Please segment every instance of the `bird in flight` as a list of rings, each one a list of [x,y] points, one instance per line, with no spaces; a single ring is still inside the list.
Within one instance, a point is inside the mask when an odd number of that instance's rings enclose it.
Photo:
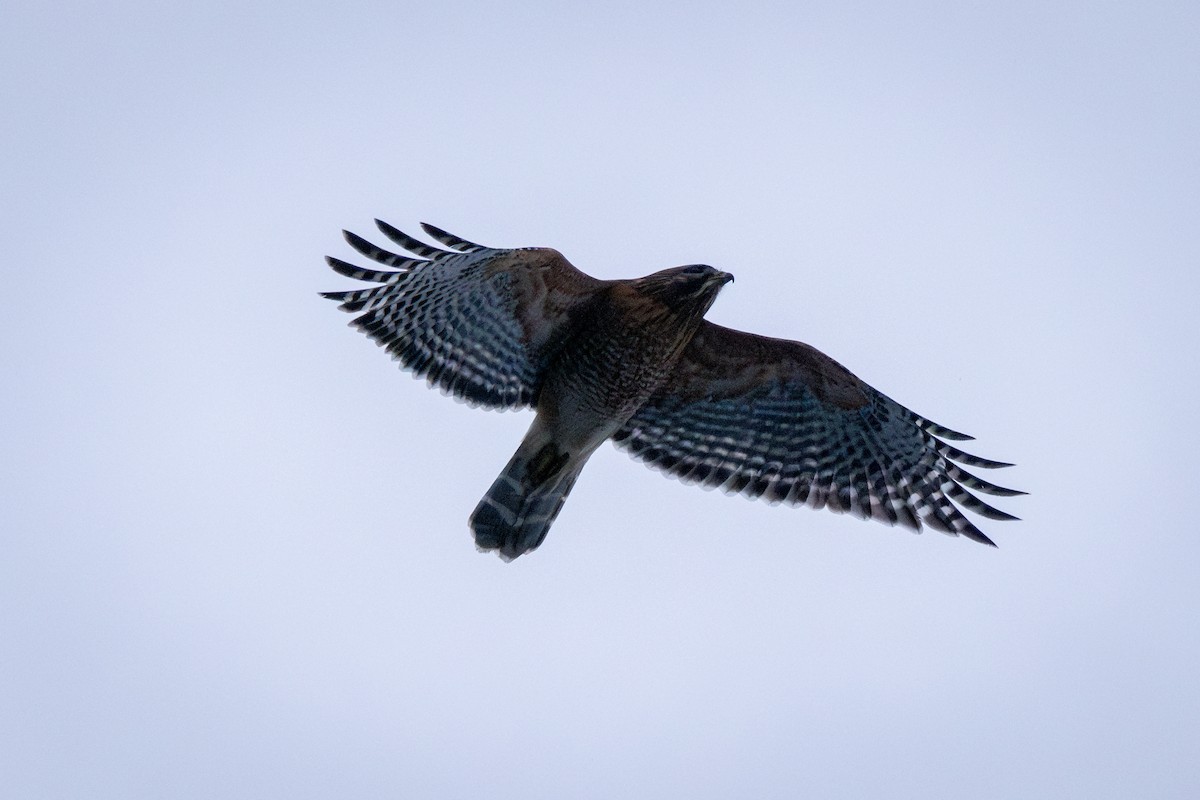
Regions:
[[[586,275],[551,248],[498,249],[479,245],[423,223],[425,232],[449,250],[431,246],[377,219],[380,232],[410,256],[388,251],[351,232],[343,232],[352,249],[386,269],[360,267],[331,256],[326,261],[339,274],[375,285],[368,288],[322,294],[356,316],[352,323],[415,375],[473,405],[497,409],[532,407],[537,414],[517,451],[475,509],[469,521],[478,548],[512,560],[539,547],[589,457],[606,439],[653,467],[688,482],[778,503],[824,508],[919,531],[924,527],[995,546],[958,507],[997,521],[1016,518],[985,503],[969,490],[1000,496],[1020,495],[968,472],[965,467],[992,469],[1011,465],[971,455],[947,442],[972,438],[917,415],[860,380],[840,364],[807,344],[728,329],[703,319],[731,275],[707,265],[687,265],[628,280],[602,280]]]

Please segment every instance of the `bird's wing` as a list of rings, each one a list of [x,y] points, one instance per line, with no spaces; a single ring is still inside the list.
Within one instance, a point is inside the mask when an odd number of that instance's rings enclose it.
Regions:
[[[324,293],[345,311],[360,314],[351,322],[410,370],[447,392],[471,403],[494,408],[511,408],[535,404],[543,369],[604,283],[578,270],[556,251],[548,248],[496,249],[472,243],[429,225],[423,226],[428,234],[452,250],[434,248],[377,219],[376,223],[384,235],[416,257],[389,252],[348,231],[345,239],[357,252],[390,269],[361,268],[331,256],[326,260],[334,270],[347,277],[380,284],[367,289]]]
[[[921,525],[988,544],[993,542],[965,517],[954,504],[993,519],[1016,519],[978,500],[967,488],[1003,497],[1023,493],[1002,488],[966,472],[960,464],[988,469],[1010,465],[970,455],[941,440],[970,438],[920,417],[864,383],[837,362],[808,345],[731,330],[705,321],[670,377],[613,439],[636,458],[684,480],[775,502],[806,504],[921,530]]]

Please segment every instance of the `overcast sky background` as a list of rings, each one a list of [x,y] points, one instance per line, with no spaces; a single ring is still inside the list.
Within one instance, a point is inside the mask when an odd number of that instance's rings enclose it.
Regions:
[[[793,4],[340,3],[321,11],[274,4],[14,3],[0,13],[0,209],[6,291],[0,320],[3,554],[0,558],[0,771],[5,796],[28,798],[615,797],[1196,797],[1200,737],[1196,424],[1200,242],[1200,11],[1195,3]],[[531,414],[472,411],[403,374],[316,292],[352,286],[323,266],[323,255],[351,256],[339,229],[369,233],[376,215],[412,231],[422,219],[488,245],[552,245],[597,277],[628,277],[698,261],[736,273],[709,319],[816,345],[916,412],[979,437],[970,450],[1019,464],[996,478],[1032,494],[998,503],[1025,521],[983,524],[1000,548],[709,493],[665,479],[607,446],[592,459],[543,548],[511,565],[474,552],[465,520],[523,435]]]

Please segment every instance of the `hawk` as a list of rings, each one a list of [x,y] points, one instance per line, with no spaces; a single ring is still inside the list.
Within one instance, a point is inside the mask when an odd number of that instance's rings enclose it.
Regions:
[[[555,250],[541,247],[502,249],[481,246],[424,223],[425,233],[449,249],[433,247],[377,219],[381,233],[412,256],[390,252],[349,231],[343,233],[351,248],[387,269],[360,267],[330,256],[327,263],[342,276],[375,284],[368,288],[322,294],[356,316],[352,322],[416,376],[473,405],[499,409],[530,407],[537,413],[517,451],[470,516],[476,547],[512,560],[539,547],[590,455],[607,439],[653,467],[686,481],[776,503],[801,504],[920,530],[924,527],[995,546],[961,511],[960,507],[996,521],[1016,518],[983,502],[967,489],[1001,497],[1023,494],[979,478],[964,467],[992,469],[1011,465],[971,455],[947,442],[971,438],[916,414],[863,382],[840,364],[809,345],[728,329],[703,318],[732,275],[706,265],[680,266],[637,279],[600,281],[577,269]]]

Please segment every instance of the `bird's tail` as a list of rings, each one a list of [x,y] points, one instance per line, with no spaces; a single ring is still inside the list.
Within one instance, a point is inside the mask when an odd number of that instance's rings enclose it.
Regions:
[[[534,447],[527,441],[519,449],[472,513],[469,524],[474,534],[476,545],[481,551],[497,551],[504,560],[511,560],[537,548],[545,538],[582,468],[584,458],[573,464],[567,453],[561,452],[551,441]]]

